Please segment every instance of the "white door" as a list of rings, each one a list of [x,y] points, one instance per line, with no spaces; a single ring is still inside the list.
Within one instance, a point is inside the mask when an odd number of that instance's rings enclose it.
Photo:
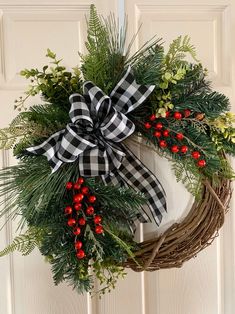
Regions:
[[[139,24],[143,24],[137,40],[137,46],[154,35],[164,38],[166,47],[170,41],[179,35],[190,35],[198,51],[198,57],[208,69],[215,88],[235,100],[234,73],[235,0],[104,0],[91,1],[65,0],[0,0],[0,113],[0,128],[6,126],[15,114],[13,107],[14,99],[18,97],[25,86],[17,74],[23,68],[39,67],[45,63],[44,54],[48,47],[64,58],[66,65],[73,66],[79,62],[77,52],[82,50],[86,32],[84,14],[89,12],[89,4],[94,3],[102,14],[112,11],[120,15],[121,19],[125,10],[129,18],[129,36],[135,32]],[[183,268],[141,274],[130,271],[126,279],[120,282],[115,291],[99,300],[95,296],[92,300],[88,295],[80,296],[64,284],[54,288],[49,267],[37,251],[27,257],[21,257],[18,253],[0,259],[0,314],[147,314],[233,314],[235,310],[234,241],[235,220],[233,211],[230,211],[220,237],[206,250],[195,259],[185,264]],[[184,209],[184,203],[188,196],[183,187],[175,183],[168,164],[147,150],[133,144],[133,148],[147,165],[157,174],[167,191],[169,208],[168,216],[164,223],[179,219]],[[0,232],[0,250],[14,237],[14,222]],[[8,151],[0,154],[0,166],[6,166],[15,162]]]

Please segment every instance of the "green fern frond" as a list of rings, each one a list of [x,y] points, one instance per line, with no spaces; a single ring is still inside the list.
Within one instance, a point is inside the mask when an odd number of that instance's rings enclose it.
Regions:
[[[184,164],[178,161],[176,161],[172,163],[172,169],[174,172],[177,182],[182,182],[189,193],[193,195],[196,199],[199,199],[201,195],[202,185],[201,180],[201,176],[197,169],[193,163],[189,161],[190,165],[185,166],[188,162],[184,163]]]
[[[26,136],[27,134],[27,130],[24,129],[26,128],[16,127],[10,127],[8,128],[0,129],[0,149],[9,149],[13,148],[14,144],[21,138]]]
[[[0,251],[0,257],[2,257],[9,254],[14,252],[15,251],[19,251],[24,256],[29,254],[33,251],[35,247],[39,245],[42,238],[42,231],[39,229],[32,227],[30,227],[24,234],[20,234],[20,235],[14,238],[13,242],[4,249],[5,250]]]
[[[194,46],[195,45],[192,45],[190,41],[190,37],[187,35],[183,37],[181,36],[178,37],[170,44],[168,52],[165,57],[165,63],[167,67],[172,67],[174,64],[178,66],[186,63],[183,59],[187,56],[185,55],[189,54],[192,57],[194,61],[199,62],[199,61],[196,56],[196,50]]]

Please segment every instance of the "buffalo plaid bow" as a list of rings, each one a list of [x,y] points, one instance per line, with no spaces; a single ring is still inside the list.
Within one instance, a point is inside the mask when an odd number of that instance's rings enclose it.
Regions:
[[[129,67],[124,76],[109,96],[105,95],[101,89],[100,89],[91,82],[84,82],[84,95],[74,94],[69,97],[71,108],[69,114],[71,122],[67,124],[66,128],[54,134],[41,144],[37,146],[28,148],[27,151],[34,154],[46,156],[53,172],[57,171],[63,163],[69,163],[78,160],[79,172],[81,176],[90,177],[101,176],[103,181],[106,183],[110,182],[131,187],[146,194],[148,198],[148,204],[156,223],[160,223],[162,216],[162,212],[166,210],[165,194],[161,185],[157,179],[124,145],[120,143],[132,134],[135,129],[135,124],[125,115],[140,105],[151,93],[155,86],[150,86],[138,85],[133,77]],[[150,221],[150,218],[144,210],[143,213],[138,219],[142,221]]]

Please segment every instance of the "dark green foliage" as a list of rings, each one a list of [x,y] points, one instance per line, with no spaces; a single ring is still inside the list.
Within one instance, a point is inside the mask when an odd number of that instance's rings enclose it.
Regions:
[[[175,108],[176,110],[189,109],[193,110],[195,112],[200,112],[198,113],[204,112],[207,117],[214,118],[218,117],[221,114],[229,110],[230,107],[229,100],[226,96],[215,91],[210,93],[204,90],[200,90],[202,91],[195,93],[197,94],[192,94],[186,95],[180,98],[176,101],[175,102]]]
[[[98,15],[95,6],[91,5],[90,16],[88,23],[88,32],[86,46],[88,53],[87,55],[81,55],[83,63],[81,69],[85,80],[90,80],[102,89],[107,95],[113,89],[124,68],[124,59],[123,55],[126,32],[125,27],[120,31],[118,24],[112,16],[104,22]]]
[[[206,78],[206,72],[204,68],[203,68],[201,64],[189,64],[185,75],[182,79],[177,82],[177,84],[172,84],[171,89],[171,93],[173,101],[173,102],[177,102],[180,99],[184,99],[187,97],[200,94],[202,92],[210,92],[210,83]]]
[[[223,141],[225,140],[221,138],[222,143],[224,152],[227,154],[228,154],[234,157],[235,155],[235,143],[234,143],[230,141]]]
[[[138,83],[147,85],[150,84],[154,84],[158,85],[160,81],[161,77],[161,73],[162,63],[164,55],[164,51],[162,46],[154,42],[154,44],[140,52],[137,56],[132,58],[130,63],[132,65],[135,77]]]
[[[26,224],[30,229],[34,228],[43,234],[39,243],[26,234],[21,240],[25,238],[25,245],[21,247],[17,238],[6,251],[17,249],[24,253],[28,252],[37,244],[42,254],[46,256],[51,264],[56,285],[64,279],[80,292],[90,290],[93,280],[89,273],[91,260],[96,261],[95,267],[99,270],[99,275],[102,275],[106,266],[114,271],[110,275],[104,283],[110,288],[117,275],[121,276],[123,272],[121,268],[116,269],[115,265],[119,264],[131,255],[131,251],[135,246],[130,226],[139,211],[140,206],[146,202],[143,195],[136,193],[132,190],[110,186],[104,186],[100,181],[99,183],[92,179],[87,179],[86,184],[98,200],[96,213],[101,215],[108,231],[103,235],[96,235],[92,227],[92,217],[86,217],[88,223],[84,232],[80,238],[84,243],[84,249],[87,253],[87,258],[80,262],[76,257],[74,246],[74,237],[71,228],[67,226],[67,219],[64,213],[64,207],[72,203],[72,194],[66,192],[65,185],[67,181],[76,181],[78,174],[76,162],[71,165],[66,165],[51,175],[49,165],[44,157],[24,157],[19,165],[4,169],[0,173],[0,181],[5,181],[0,190],[2,196],[8,191],[10,207],[4,209],[1,214],[7,213],[10,209],[22,217],[22,227]]]
[[[21,138],[19,142],[15,145],[14,150],[14,155],[20,157],[27,147],[33,146],[40,143],[54,133],[64,128],[69,121],[69,117],[68,112],[59,106],[53,106],[49,104],[43,105],[37,105],[30,107],[28,111],[22,112],[13,120],[11,124],[11,128],[21,128],[25,125],[31,126],[31,128],[28,132],[27,136]]]
[[[22,120],[27,120],[36,124],[40,125],[50,132],[53,132],[65,126],[69,119],[68,111],[63,110],[61,107],[57,106],[51,106],[50,104],[47,104],[43,105],[35,105],[32,107],[30,107],[28,111],[20,113],[18,117],[24,119]]]

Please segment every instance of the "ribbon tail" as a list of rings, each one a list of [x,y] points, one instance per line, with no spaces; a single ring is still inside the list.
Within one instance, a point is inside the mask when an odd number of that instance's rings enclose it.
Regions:
[[[167,211],[166,200],[166,194],[161,184],[154,174],[145,166],[143,164],[128,148],[123,145],[122,146],[126,156],[120,168],[116,170],[115,175],[118,174],[129,186],[135,190],[144,194],[147,198],[147,204],[151,212],[153,218],[156,224],[160,225],[162,219],[163,213]]]
[[[46,157],[52,169],[52,173],[53,173],[59,169],[62,164],[62,161],[56,157],[56,152],[58,151],[60,144],[62,138],[65,130],[61,130],[63,131],[56,132],[45,141],[39,145],[32,147],[27,148],[26,151],[29,153],[36,155],[42,155]]]

